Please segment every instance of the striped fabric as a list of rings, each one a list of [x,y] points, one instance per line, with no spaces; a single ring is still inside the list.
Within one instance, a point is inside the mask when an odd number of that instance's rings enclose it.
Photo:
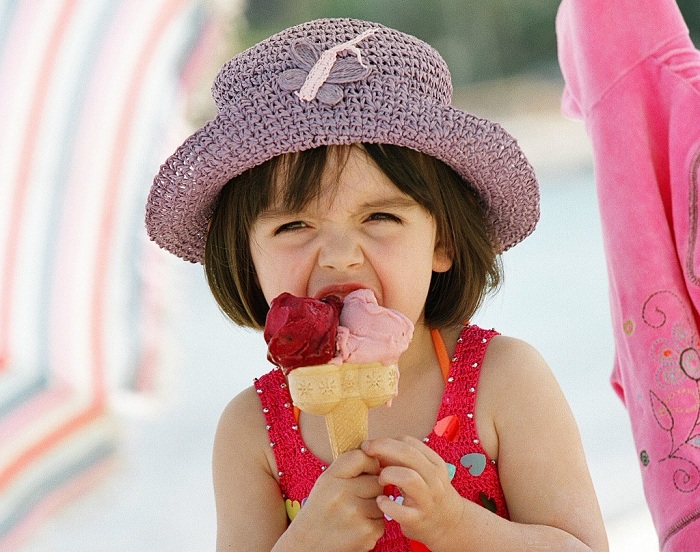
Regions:
[[[205,7],[193,0],[0,0],[0,550],[13,550],[46,515],[87,488],[110,468],[119,445],[113,406],[127,397],[158,392],[159,370],[167,364],[167,332],[162,329],[170,301],[166,293],[171,260],[146,239],[143,224],[145,197],[160,160],[183,136],[176,137],[173,114],[186,89],[184,83],[206,57],[213,35]]]

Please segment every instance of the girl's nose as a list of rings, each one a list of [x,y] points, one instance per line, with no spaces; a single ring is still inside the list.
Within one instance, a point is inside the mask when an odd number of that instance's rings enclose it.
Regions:
[[[326,237],[319,251],[319,266],[326,268],[330,268],[338,270],[345,270],[358,267],[362,265],[364,257],[360,244],[354,239],[351,233],[340,233]]]

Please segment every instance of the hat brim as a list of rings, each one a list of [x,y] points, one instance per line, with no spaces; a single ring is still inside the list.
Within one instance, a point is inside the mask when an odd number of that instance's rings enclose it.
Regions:
[[[533,231],[539,217],[539,193],[535,172],[514,138],[497,123],[483,119],[451,106],[415,103],[403,109],[401,120],[396,120],[396,112],[388,105],[370,106],[351,122],[346,118],[310,110],[306,120],[280,121],[279,114],[255,111],[236,105],[224,110],[189,137],[162,166],[151,189],[146,214],[148,235],[162,247],[185,260],[203,263],[208,224],[221,190],[232,178],[278,155],[306,150],[323,145],[344,145],[361,142],[390,144],[407,147],[434,156],[452,167],[474,190],[482,200],[497,243],[493,244],[500,251],[505,251],[521,241]]]

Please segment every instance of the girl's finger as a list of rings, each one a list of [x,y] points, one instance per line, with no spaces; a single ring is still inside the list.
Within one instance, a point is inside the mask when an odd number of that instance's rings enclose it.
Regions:
[[[402,490],[402,494],[406,496],[416,496],[424,491],[427,486],[426,482],[418,472],[412,469],[401,466],[387,466],[382,471],[377,481],[383,486],[393,485]]]
[[[445,462],[439,454],[429,447],[422,441],[411,436],[403,436],[400,440],[410,446],[428,459],[434,465],[442,467]]]
[[[394,520],[398,523],[404,525],[409,525],[415,516],[414,510],[401,502],[390,499],[388,496],[383,495],[376,498],[376,503],[381,512],[390,519]]]
[[[383,493],[384,485],[380,483],[379,476],[373,475],[360,475],[352,482],[354,495],[366,499],[374,499]]]
[[[393,465],[398,465],[412,468],[423,472],[431,466],[444,466],[444,460],[422,442],[412,437],[403,437],[398,439],[383,438],[364,442],[362,450],[369,456],[377,458],[379,462],[382,466]]]
[[[359,449],[349,451],[339,456],[335,459],[326,471],[332,473],[334,477],[346,479],[351,479],[363,474],[378,475],[381,470],[379,460],[368,455]]]
[[[384,520],[384,513],[379,506],[378,499],[379,497],[375,496],[362,502],[360,505],[360,510],[361,508],[363,518],[369,519],[380,520]]]

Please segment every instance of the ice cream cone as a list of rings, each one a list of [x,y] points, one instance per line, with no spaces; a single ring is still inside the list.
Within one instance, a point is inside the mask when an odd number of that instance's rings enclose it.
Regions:
[[[343,452],[357,448],[368,435],[368,417],[369,409],[386,403],[396,396],[398,389],[399,370],[397,365],[386,366],[379,362],[362,364],[345,363],[340,365],[328,364],[300,367],[290,371],[287,375],[290,393],[294,404],[301,410],[310,414],[325,416],[332,452],[334,459]]]

